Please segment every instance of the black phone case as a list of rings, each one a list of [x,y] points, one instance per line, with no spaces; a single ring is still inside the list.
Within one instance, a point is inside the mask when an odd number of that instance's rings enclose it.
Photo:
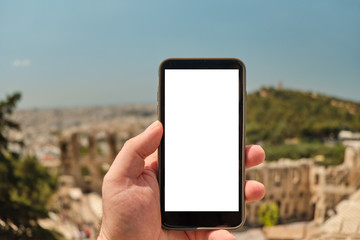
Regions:
[[[163,123],[165,133],[166,129],[164,117],[164,69],[227,69],[238,68],[241,70],[239,76],[240,83],[239,86],[239,129],[241,133],[239,136],[239,147],[241,151],[239,162],[240,180],[240,199],[239,206],[240,211],[233,214],[228,212],[164,212],[164,155],[164,136],[161,142],[158,151],[158,170],[160,194],[162,226],[164,229],[177,230],[217,229],[236,229],[242,226],[245,221],[245,198],[244,193],[245,171],[244,173],[245,165],[245,124],[246,102],[245,70],[245,66],[240,60],[233,58],[202,58],[185,59],[176,58],[172,59],[168,59],[162,62],[159,68],[159,81],[157,98],[158,100],[158,119]],[[213,222],[221,223],[223,218],[225,223],[228,219],[237,224],[215,224],[216,226],[210,222]]]

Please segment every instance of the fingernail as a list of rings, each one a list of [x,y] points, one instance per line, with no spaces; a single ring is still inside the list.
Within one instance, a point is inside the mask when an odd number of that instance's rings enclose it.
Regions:
[[[154,122],[152,124],[146,128],[145,132],[147,132],[151,130],[157,126],[158,126],[159,122],[158,120]]]

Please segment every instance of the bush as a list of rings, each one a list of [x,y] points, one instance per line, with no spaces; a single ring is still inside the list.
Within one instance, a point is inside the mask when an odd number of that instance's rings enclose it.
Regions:
[[[8,147],[9,142],[16,143],[23,147],[23,143],[10,140],[7,134],[9,130],[20,130],[19,124],[11,120],[11,114],[21,96],[18,92],[6,98],[6,101],[0,101],[0,239],[16,239],[20,240],[41,239],[49,239],[53,240],[61,238],[60,234],[43,228],[38,224],[37,219],[47,217],[47,210],[45,206],[50,196],[53,192],[57,185],[57,178],[49,173],[45,167],[41,166],[37,159],[30,157],[24,159],[20,159],[18,154],[13,154]]]
[[[342,163],[344,159],[345,147],[339,144],[332,146],[328,146],[322,143],[317,142],[313,143],[286,144],[272,146],[263,146],[266,153],[266,157],[267,161],[275,161],[281,158],[289,158],[295,160],[303,158],[314,158],[319,155],[324,155],[324,161],[316,161],[316,163],[322,165],[326,166],[337,165]]]
[[[273,226],[277,224],[278,223],[279,215],[279,208],[277,204],[273,202],[269,202],[261,205],[259,209],[257,214],[259,223],[264,226]]]
[[[81,167],[81,173],[83,177],[88,176],[90,175],[90,171],[88,167],[84,165],[82,166]]]

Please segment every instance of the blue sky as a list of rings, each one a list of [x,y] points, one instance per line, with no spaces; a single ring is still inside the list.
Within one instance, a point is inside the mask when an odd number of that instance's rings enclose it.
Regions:
[[[9,1],[0,1],[0,99],[15,91],[20,91],[24,95],[19,107],[60,107],[101,105],[131,103],[155,103],[158,77],[157,73],[160,62],[168,57],[235,57],[241,59],[247,67],[247,88],[249,92],[256,90],[263,86],[276,86],[280,80],[286,88],[309,90],[360,102],[360,1],[286,1],[152,1],[37,1]]]

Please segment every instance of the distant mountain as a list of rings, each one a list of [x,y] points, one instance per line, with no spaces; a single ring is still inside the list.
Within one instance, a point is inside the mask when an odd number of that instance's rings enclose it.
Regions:
[[[288,140],[312,140],[317,140],[336,139],[340,130],[360,131],[360,103],[348,101],[311,92],[288,90],[280,90],[272,88],[263,88],[258,91],[252,93],[247,96],[247,120],[246,124],[247,132],[247,142],[252,143],[261,141],[273,145],[281,144]]]

